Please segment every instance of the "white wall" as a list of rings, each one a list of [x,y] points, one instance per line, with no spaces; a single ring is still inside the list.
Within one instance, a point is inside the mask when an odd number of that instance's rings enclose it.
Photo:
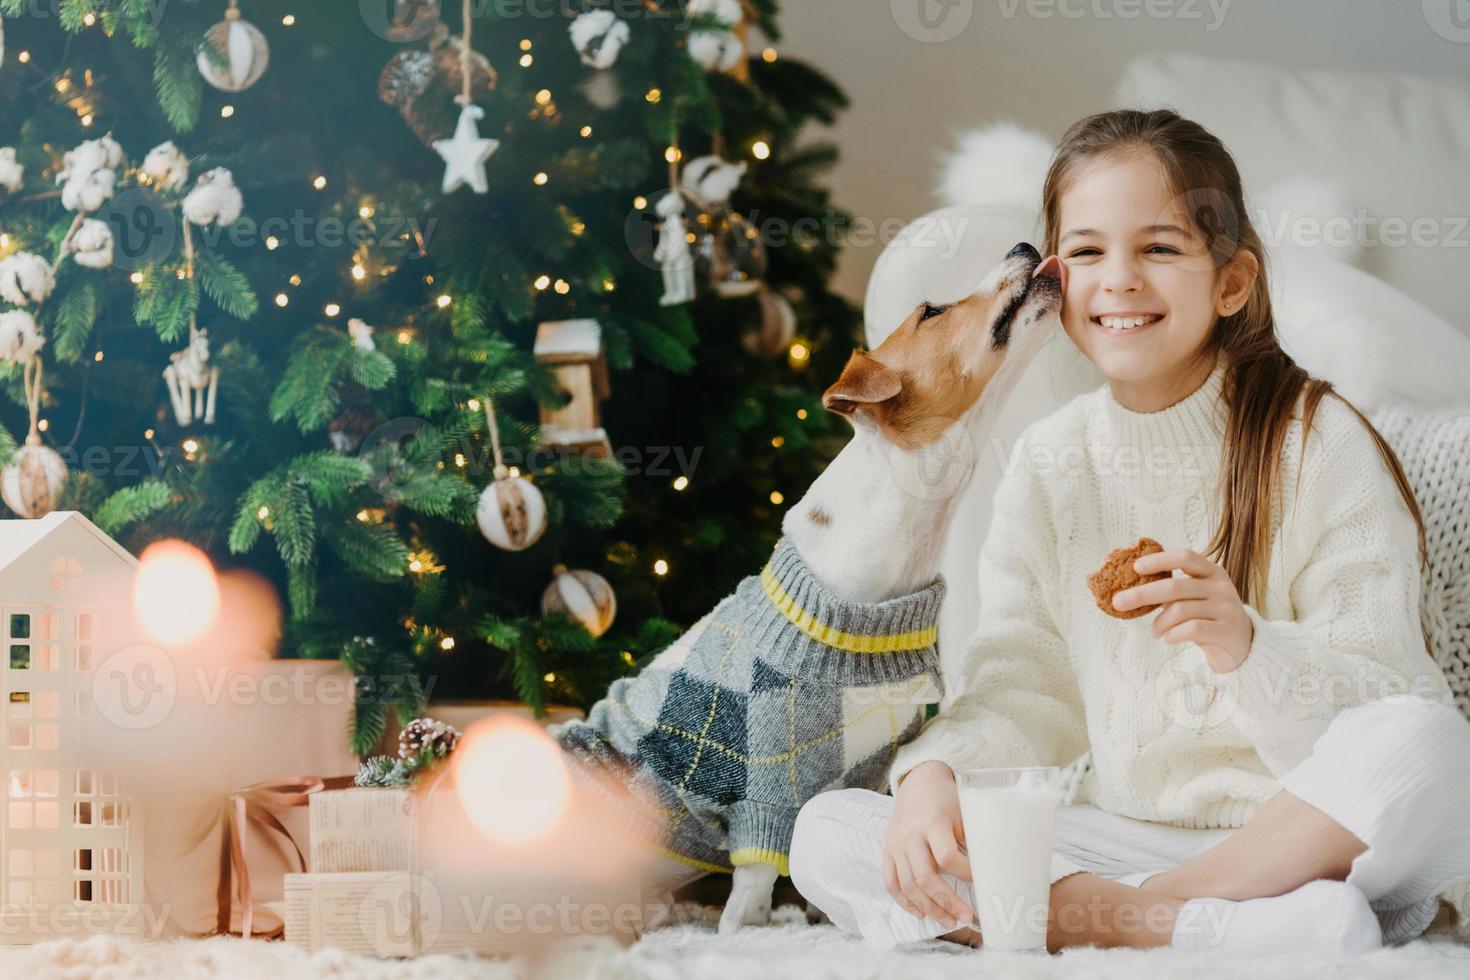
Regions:
[[[1470,77],[1470,44],[1451,41],[1432,31],[1423,8],[1438,3],[1457,9],[1470,28],[1470,4],[1464,0],[784,0],[781,19],[784,36],[778,50],[814,63],[836,78],[853,102],[830,135],[841,147],[842,161],[831,177],[836,202],[873,226],[913,218],[933,208],[938,160],[952,145],[955,132],[1006,117],[1058,138],[1073,120],[1107,108],[1126,61],[1141,51],[1175,50],[1303,67],[1391,70]],[[870,244],[848,243],[836,283],[838,290],[859,302],[883,242],[875,233]],[[936,39],[920,40],[925,31],[915,14],[926,6]]]

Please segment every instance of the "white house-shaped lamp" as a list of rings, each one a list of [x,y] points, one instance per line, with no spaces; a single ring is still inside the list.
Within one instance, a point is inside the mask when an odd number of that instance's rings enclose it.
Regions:
[[[542,445],[576,450],[591,456],[610,458],[613,454],[608,437],[601,424],[601,402],[610,396],[608,371],[603,347],[601,325],[594,319],[540,322],[534,346],[534,355],[538,361],[551,366],[559,386],[572,397],[568,404],[556,410],[541,409]]]
[[[78,512],[53,512],[38,520],[0,520],[0,620],[1,710],[0,777],[4,800],[0,813],[0,943],[29,943],[61,935],[118,930],[136,922],[143,899],[142,812],[113,775],[87,767],[81,753],[82,725],[95,714],[93,683],[95,669],[110,653],[139,639],[128,604],[137,562],[129,553]]]

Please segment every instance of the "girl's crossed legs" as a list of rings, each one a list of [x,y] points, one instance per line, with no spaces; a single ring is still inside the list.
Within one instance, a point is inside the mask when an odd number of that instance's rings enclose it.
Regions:
[[[1205,917],[1236,915],[1236,948],[1251,948],[1239,936],[1253,926],[1303,931],[1312,924],[1288,922],[1285,914],[1314,908],[1343,917],[1343,930],[1378,932],[1350,903],[1356,893],[1371,901],[1387,941],[1405,940],[1421,933],[1434,914],[1438,892],[1451,880],[1470,876],[1470,722],[1446,704],[1401,698],[1347,708],[1335,718],[1306,761],[1282,777],[1280,791],[1240,830],[1189,830],[1117,816],[1089,806],[1059,807],[1056,824],[1049,945],[1209,945],[1222,937],[1225,924]],[[882,849],[893,798],[862,789],[822,793],[802,809],[791,848],[792,877],[799,890],[839,926],[880,946],[942,937],[974,942],[975,932],[900,909],[882,887]],[[973,910],[975,900],[969,884],[945,873],[944,878]],[[1337,886],[1302,886],[1320,879],[1346,880],[1357,892]],[[1270,911],[1249,899],[1277,901]],[[1190,902],[1210,895],[1230,902]]]

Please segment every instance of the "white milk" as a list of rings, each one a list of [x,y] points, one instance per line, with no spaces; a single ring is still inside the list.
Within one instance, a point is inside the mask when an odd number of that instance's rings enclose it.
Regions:
[[[982,941],[984,948],[1010,950],[1045,949],[1056,792],[1036,784],[1001,788],[960,788],[959,798]]]

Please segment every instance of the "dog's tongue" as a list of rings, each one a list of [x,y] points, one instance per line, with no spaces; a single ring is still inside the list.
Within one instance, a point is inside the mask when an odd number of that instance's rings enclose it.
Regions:
[[[1045,277],[1057,280],[1064,290],[1066,285],[1066,268],[1057,255],[1051,255],[1039,264],[1033,273],[1033,278]]]

